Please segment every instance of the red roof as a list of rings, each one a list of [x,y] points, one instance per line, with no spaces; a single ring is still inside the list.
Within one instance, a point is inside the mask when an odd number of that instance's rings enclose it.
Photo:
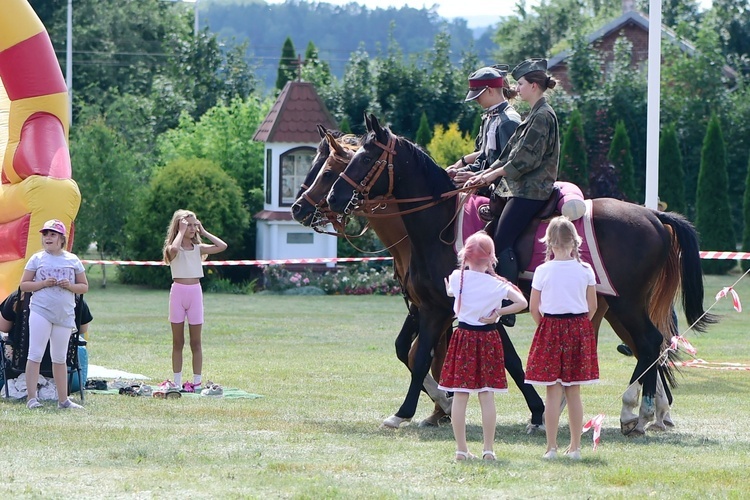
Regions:
[[[263,210],[255,214],[254,218],[258,220],[277,221],[291,221],[293,220],[291,212],[289,209],[283,211]]]
[[[288,81],[270,111],[253,136],[254,141],[269,143],[318,143],[321,139],[316,125],[320,124],[329,129],[336,129],[337,125],[311,83],[296,81]]]

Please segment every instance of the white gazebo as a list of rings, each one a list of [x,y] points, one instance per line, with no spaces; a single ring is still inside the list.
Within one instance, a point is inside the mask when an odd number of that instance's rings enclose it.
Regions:
[[[254,135],[252,140],[265,143],[264,176],[264,210],[254,215],[257,222],[256,259],[336,258],[337,238],[319,233],[294,221],[290,211],[298,190],[309,171],[319,143],[321,139],[317,127],[318,123],[329,129],[337,128],[333,119],[311,83],[290,80],[285,86],[268,114]]]

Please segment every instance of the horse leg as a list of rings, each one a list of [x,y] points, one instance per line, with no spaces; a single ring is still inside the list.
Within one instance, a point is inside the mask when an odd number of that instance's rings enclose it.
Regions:
[[[609,308],[609,306],[604,296],[600,295],[597,295],[597,308],[594,316],[591,320],[593,328],[596,338],[598,346],[598,337],[601,324]]]
[[[532,385],[525,383],[525,372],[523,368],[522,362],[513,345],[504,327],[498,324],[502,342],[506,369],[517,386],[521,391],[531,412],[531,419],[526,429],[527,433],[532,434],[538,431],[544,431],[544,402]]]
[[[419,341],[413,358],[411,370],[411,381],[404,401],[397,412],[382,423],[386,427],[397,428],[404,422],[409,422],[415,414],[420,392],[422,391],[424,380],[428,373],[432,360],[433,345],[437,342],[449,323],[450,319],[441,318],[438,310],[426,314],[422,311],[419,324]]]
[[[622,396],[622,406],[620,418],[621,432],[624,435],[629,435],[635,431],[639,421],[639,416],[636,412],[641,390],[641,383],[634,383],[632,378],[631,382],[625,391]],[[608,311],[605,317],[611,326],[620,339],[630,346],[634,344],[629,332],[620,320],[618,316]]]
[[[664,381],[660,370],[659,377],[657,377],[656,398],[655,397],[656,405],[656,409],[655,422],[648,426],[648,430],[658,430],[663,431],[667,430],[667,418],[671,424],[671,419],[669,419],[669,412],[670,408],[667,396],[666,395]]]
[[[410,304],[409,311],[400,331],[395,340],[395,347],[397,358],[410,369],[410,362],[412,345],[418,334],[419,310],[414,304]]]
[[[449,326],[448,330],[442,335],[433,352],[433,358],[431,366],[432,377],[428,374],[423,384],[425,391],[435,403],[435,407],[433,413],[428,417],[420,422],[419,427],[436,427],[443,423],[449,422],[452,404],[452,397],[448,397],[448,392],[438,389],[436,381],[440,379],[443,365],[447,351],[447,345],[449,337],[452,332],[452,326]]]
[[[395,341],[396,355],[407,367],[411,371],[412,360],[415,354],[418,344],[418,333],[419,311],[416,305],[412,304],[409,308],[409,312]],[[424,392],[432,399],[436,402],[434,412],[428,420],[436,425],[450,412],[451,400],[447,397],[447,393],[438,389],[436,379],[428,373],[425,377],[423,385]],[[432,371],[435,377],[439,380],[440,371],[444,357],[444,351],[441,359],[433,361]],[[439,360],[440,366],[435,365]]]
[[[611,298],[610,303],[610,309],[607,314],[607,319],[623,341],[629,339],[635,345],[634,353],[638,355],[637,363],[630,381],[631,386],[636,381],[640,383],[643,389],[637,423],[633,427],[633,418],[629,406],[632,402],[627,390],[623,397],[623,406],[621,414],[621,431],[627,435],[643,435],[645,431],[645,425],[654,419],[656,410],[655,405],[657,370],[656,363],[663,340],[662,336],[650,320],[645,308],[638,312],[638,308],[630,307],[620,298]]]

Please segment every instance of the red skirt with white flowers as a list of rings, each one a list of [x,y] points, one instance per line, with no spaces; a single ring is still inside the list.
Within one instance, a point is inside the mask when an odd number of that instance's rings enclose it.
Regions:
[[[563,386],[586,384],[598,382],[599,372],[597,353],[597,343],[591,322],[585,314],[572,317],[556,317],[544,316],[538,326],[530,348],[525,377],[525,383],[540,385],[553,385],[560,382]]]
[[[460,322],[458,328],[453,332],[441,373],[439,388],[446,391],[475,393],[488,391],[497,392],[507,392],[507,384],[502,343],[499,333],[493,326],[485,331],[475,329]]]

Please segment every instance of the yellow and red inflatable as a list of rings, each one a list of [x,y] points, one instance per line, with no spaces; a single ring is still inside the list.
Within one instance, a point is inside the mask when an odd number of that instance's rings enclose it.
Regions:
[[[3,0],[0,22],[0,159],[2,163],[2,183],[0,187],[0,300],[18,286],[27,259],[42,247],[38,231],[46,220],[56,218],[62,220],[70,229],[80,206],[80,191],[71,177],[71,165],[68,143],[69,110],[67,88],[47,31],[26,0]],[[73,233],[71,228],[68,240],[68,249],[72,245]]]

